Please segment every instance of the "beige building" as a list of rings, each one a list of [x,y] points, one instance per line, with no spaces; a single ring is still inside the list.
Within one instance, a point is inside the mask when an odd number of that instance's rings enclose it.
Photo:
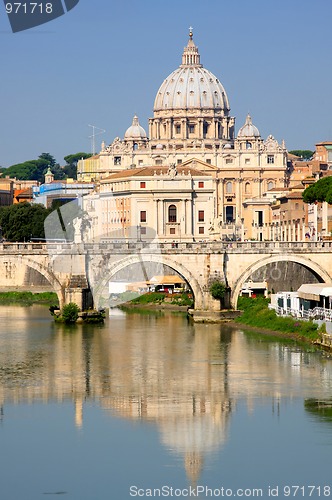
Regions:
[[[94,234],[105,236],[116,229],[122,231],[122,237],[135,237],[135,231],[143,236],[145,227],[151,227],[161,239],[190,240],[201,238],[257,238],[256,224],[268,224],[270,215],[253,201],[248,217],[248,200],[261,199],[268,190],[286,187],[287,153],[284,142],[280,143],[271,135],[264,141],[249,115],[244,124],[235,135],[235,118],[231,116],[229,101],[225,90],[218,78],[201,64],[200,55],[190,30],[188,43],[184,49],[180,66],[164,80],[157,92],[154,103],[153,116],[149,121],[149,137],[136,116],[121,140],[118,136],[108,147],[103,143],[99,154],[78,163],[78,179],[86,181],[100,181],[99,191],[86,200],[86,210],[93,206]],[[259,239],[264,236],[259,232]]]
[[[329,170],[332,166],[332,141],[323,141],[325,142],[317,143],[316,146],[316,150],[314,156],[314,160],[327,165]]]

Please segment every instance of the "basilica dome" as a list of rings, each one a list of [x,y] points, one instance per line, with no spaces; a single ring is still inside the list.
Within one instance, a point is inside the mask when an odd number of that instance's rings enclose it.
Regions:
[[[213,109],[223,111],[223,114],[227,116],[230,110],[228,98],[222,85],[216,76],[202,66],[198,49],[193,40],[193,34],[191,29],[188,43],[184,50],[180,67],[174,71],[164,80],[157,93],[154,105],[154,111],[164,110],[189,109]]]

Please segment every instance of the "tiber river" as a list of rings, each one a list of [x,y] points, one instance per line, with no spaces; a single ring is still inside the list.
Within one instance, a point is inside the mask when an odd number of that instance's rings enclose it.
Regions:
[[[237,326],[193,324],[182,313],[126,314],[116,310],[104,326],[77,326],[70,328],[53,324],[46,307],[1,306],[0,312],[0,499],[5,500],[34,500],[56,497],[79,500],[124,500],[132,498],[205,498],[231,497],[324,498],[332,496],[332,359],[324,352],[265,337]]]

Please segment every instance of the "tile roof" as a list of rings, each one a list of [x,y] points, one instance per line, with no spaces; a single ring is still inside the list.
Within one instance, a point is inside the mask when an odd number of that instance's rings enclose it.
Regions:
[[[125,178],[136,177],[147,177],[156,175],[157,176],[166,176],[169,169],[169,167],[145,167],[139,168],[127,169],[123,171],[115,173],[105,178],[101,179],[101,183],[109,180],[113,180]],[[181,174],[188,175],[189,172],[191,176],[196,177],[210,177],[209,174],[200,170],[191,168],[192,167],[179,165],[176,167],[177,173],[177,177],[183,175]]]

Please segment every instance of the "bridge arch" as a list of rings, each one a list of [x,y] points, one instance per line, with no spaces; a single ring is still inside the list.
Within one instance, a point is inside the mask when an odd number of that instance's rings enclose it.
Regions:
[[[288,261],[294,262],[299,264],[305,267],[311,271],[319,277],[323,282],[327,282],[331,281],[331,276],[317,263],[307,258],[305,258],[299,255],[285,255],[278,255],[266,257],[259,260],[250,265],[241,275],[234,283],[232,287],[231,298],[231,305],[236,310],[238,298],[243,285],[250,277],[254,272],[268,264],[272,263]]]
[[[53,273],[48,268],[37,261],[27,256],[23,255],[0,255],[0,262],[5,263],[3,262],[9,261],[19,266],[25,265],[39,272],[43,276],[45,277],[52,287],[54,291],[58,297],[60,308],[62,307],[65,302],[64,295],[64,291],[59,281]]]
[[[134,264],[151,263],[163,264],[168,266],[183,277],[184,279],[189,285],[193,293],[195,304],[195,308],[202,306],[204,298],[204,296],[202,288],[196,279],[188,269],[180,263],[165,255],[143,254],[137,255],[130,255],[112,264],[106,271],[104,276],[100,282],[93,287],[93,295],[95,307],[99,309],[102,292],[105,287],[113,276],[118,272],[129,266]]]

